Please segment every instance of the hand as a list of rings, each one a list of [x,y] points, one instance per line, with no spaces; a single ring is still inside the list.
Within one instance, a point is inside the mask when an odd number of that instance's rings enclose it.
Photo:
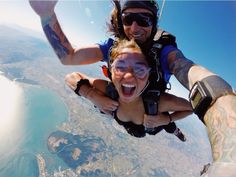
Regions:
[[[97,96],[93,96],[93,99],[90,100],[95,104],[96,108],[97,107],[103,112],[110,115],[112,114],[112,111],[114,111],[118,108],[119,104],[118,102],[111,99],[109,97],[97,94]]]
[[[50,16],[54,13],[54,10],[55,6],[58,1],[56,0],[49,0],[51,1],[45,0],[29,0],[29,2],[34,11],[41,17]]]
[[[94,90],[93,90],[85,97],[87,98],[102,112],[109,115],[112,115],[112,112],[118,109],[119,104],[118,102],[113,100],[106,96],[102,95],[98,93]]]
[[[170,120],[168,115],[160,113],[157,115],[150,115],[144,114],[144,121],[143,125],[147,128],[154,128],[160,126],[169,124]]]

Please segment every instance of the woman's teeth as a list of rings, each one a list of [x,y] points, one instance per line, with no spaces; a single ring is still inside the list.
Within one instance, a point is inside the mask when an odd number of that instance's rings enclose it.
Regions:
[[[128,84],[122,84],[123,87],[126,87],[131,88],[136,86],[129,84]]]
[[[132,95],[132,94],[136,87],[134,85],[128,84],[122,84],[122,90],[124,95],[128,95],[126,96]]]

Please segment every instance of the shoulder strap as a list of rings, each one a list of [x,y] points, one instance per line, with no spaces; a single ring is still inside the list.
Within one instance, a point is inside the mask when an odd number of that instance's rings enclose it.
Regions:
[[[154,41],[155,41],[162,45],[162,47],[168,45],[172,45],[176,47],[177,47],[176,41],[176,37],[173,35],[161,29],[160,28],[154,37]]]
[[[115,88],[114,84],[111,82],[109,82],[106,88],[105,95],[114,100],[117,101],[119,97],[117,90]]]
[[[176,40],[175,36],[174,36],[167,32],[160,29],[159,29],[154,38],[152,46],[148,53],[149,63],[152,69],[151,71],[150,78],[151,85],[151,89],[158,89],[162,92],[164,92],[167,88],[169,89],[170,89],[170,85],[169,88],[167,86],[168,83],[165,80],[164,76],[164,72],[161,66],[160,60],[161,50],[162,50],[164,46],[171,45],[177,47]]]
[[[157,115],[158,111],[158,107],[160,96],[160,91],[156,90],[148,90],[146,93],[142,94],[142,97],[145,110],[145,113],[149,115]]]

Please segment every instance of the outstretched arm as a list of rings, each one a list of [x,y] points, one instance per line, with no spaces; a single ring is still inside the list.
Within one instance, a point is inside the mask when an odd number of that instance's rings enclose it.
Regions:
[[[207,112],[204,118],[204,120],[208,130],[208,133],[212,147],[213,157],[214,161],[231,162],[232,162],[236,163],[236,108],[236,96],[230,95],[226,96],[224,96],[217,99],[217,100],[210,108]]]
[[[212,146],[213,157],[214,161],[232,162],[236,163],[236,141],[235,143],[236,135],[236,95],[232,93],[232,95],[228,95],[224,96],[218,98],[214,104],[209,108],[204,117],[204,121],[207,127],[208,131],[209,138]],[[206,77],[210,75],[214,75],[214,74],[203,68],[199,66],[195,66],[190,69],[188,76],[190,88],[196,81],[201,80]],[[221,87],[221,85],[218,86]]]
[[[33,9],[40,17],[43,30],[48,40],[48,41],[54,50],[54,51],[60,60],[62,64],[68,65],[72,65],[89,64],[97,62],[101,60],[103,56],[101,51],[98,45],[93,45],[86,47],[77,48],[77,49],[73,48],[71,44],[63,32],[54,11],[55,6],[57,2],[57,0],[49,1],[29,0],[30,4]]]
[[[208,171],[208,177],[215,177],[223,173],[225,177],[232,176],[236,176],[236,170],[235,172],[236,164],[236,108],[236,94],[227,94],[229,95],[222,96],[216,99],[216,100],[210,107],[205,114],[204,121],[208,131],[208,134],[212,149],[213,159],[213,163]],[[193,84],[206,78],[210,76],[214,76],[215,74],[204,68],[198,65],[194,65],[191,61],[187,60],[180,51],[174,51],[169,54],[168,59],[169,63],[169,67],[172,72],[175,76],[180,82],[184,86],[189,90],[192,88]],[[228,87],[226,82],[223,81],[219,87],[224,86]]]
[[[210,106],[206,113],[204,117],[204,121],[208,131],[208,134],[211,145],[213,157],[213,162],[207,172],[207,177],[218,177],[222,176],[227,177],[236,176],[236,140],[235,142],[236,136],[236,95],[232,93],[227,95],[217,98],[215,102]],[[190,70],[189,75],[190,85],[195,82],[199,79],[199,75],[194,74],[201,71],[201,75],[208,74],[208,72],[203,72],[205,71],[198,67],[193,67]],[[221,85],[218,86],[221,87]]]

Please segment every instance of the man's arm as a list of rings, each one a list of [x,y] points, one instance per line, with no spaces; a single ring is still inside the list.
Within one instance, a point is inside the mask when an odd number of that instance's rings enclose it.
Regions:
[[[188,73],[191,67],[194,66],[194,63],[190,60],[187,59],[180,50],[176,50],[171,52],[168,54],[168,62],[169,70],[173,73],[176,78],[183,86],[189,90],[189,84]]]
[[[233,93],[228,95],[217,98],[215,102],[207,111],[204,117],[204,121],[207,127],[210,141],[212,148],[213,157],[214,161],[231,162],[236,163],[236,106],[236,95]],[[194,66],[190,68],[188,75],[190,88],[192,87],[195,82],[200,81],[209,76],[213,76],[215,74],[200,66]],[[218,87],[223,87],[226,83],[223,85]]]
[[[103,55],[98,45],[91,45],[91,46],[74,49],[62,30],[59,23],[55,13],[54,10],[57,1],[45,1],[29,0],[30,4],[33,9],[40,17],[43,30],[48,40],[54,51],[60,60],[62,64],[69,65],[74,65],[89,64],[97,62],[101,60],[103,56]]]
[[[212,148],[213,157],[214,161],[228,162],[232,162],[236,163],[236,96],[230,95],[226,95],[228,96],[223,96],[217,99],[215,103],[209,108],[204,118],[204,120],[208,130],[208,135],[209,135]]]
[[[218,177],[224,174],[224,177],[236,176],[236,138],[236,96],[233,92],[232,94],[228,94],[217,98],[215,102],[210,106],[205,114],[204,118],[204,122],[207,128],[208,132],[209,139],[211,144],[213,157],[213,163],[210,167],[206,175],[209,177]],[[189,90],[192,88],[193,84],[206,78],[210,76],[215,76],[215,74],[202,67],[198,65],[194,65],[191,61],[185,59],[184,55],[179,51],[174,51],[169,54],[168,59],[169,63],[169,67],[172,72],[179,81],[184,86]],[[227,83],[222,79],[222,85],[218,86],[224,88],[224,85],[227,89],[228,87]]]

